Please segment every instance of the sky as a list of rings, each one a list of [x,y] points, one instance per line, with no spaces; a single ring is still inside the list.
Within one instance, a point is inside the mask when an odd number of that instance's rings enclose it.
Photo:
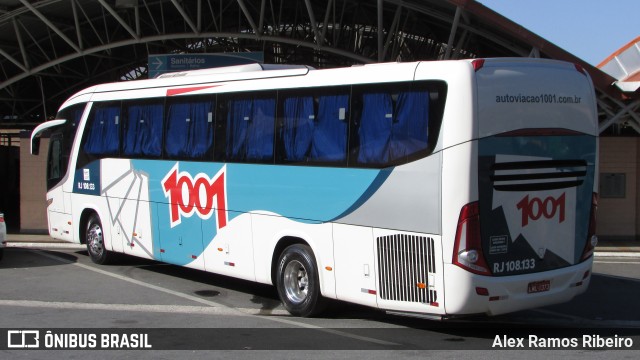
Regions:
[[[580,58],[590,64],[596,66],[610,55],[640,35],[640,0],[476,0],[484,5]]]

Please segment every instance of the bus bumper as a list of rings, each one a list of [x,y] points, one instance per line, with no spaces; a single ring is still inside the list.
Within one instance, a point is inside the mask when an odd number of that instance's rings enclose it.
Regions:
[[[445,278],[445,312],[449,315],[481,314],[496,315],[566,302],[587,290],[591,277],[593,257],[576,265],[556,270],[513,276],[496,277],[476,275],[466,271],[454,264],[444,264]],[[549,287],[535,285],[548,283]]]

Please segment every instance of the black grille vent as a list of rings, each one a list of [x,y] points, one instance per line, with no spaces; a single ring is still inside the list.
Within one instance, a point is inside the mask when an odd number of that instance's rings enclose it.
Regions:
[[[437,301],[437,294],[429,280],[429,274],[436,273],[434,250],[434,239],[425,237],[397,234],[377,238],[379,281],[380,298],[386,300],[431,303]]]
[[[551,190],[581,186],[587,173],[587,163],[583,160],[545,160],[543,161],[529,161],[497,163],[493,165],[491,179],[495,190],[502,191],[532,191]]]

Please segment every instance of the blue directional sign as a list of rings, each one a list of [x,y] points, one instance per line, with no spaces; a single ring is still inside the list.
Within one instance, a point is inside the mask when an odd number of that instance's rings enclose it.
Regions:
[[[248,52],[246,53],[231,53],[209,54],[150,54],[148,57],[148,71],[150,79],[154,78],[163,73],[211,68],[264,62],[264,52]]]

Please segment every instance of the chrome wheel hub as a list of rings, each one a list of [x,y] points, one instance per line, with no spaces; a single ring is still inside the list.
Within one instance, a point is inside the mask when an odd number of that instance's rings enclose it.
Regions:
[[[93,254],[97,257],[101,256],[104,250],[103,243],[103,236],[101,227],[97,224],[93,224],[90,228],[87,233],[87,241],[88,247],[92,254]]]
[[[292,303],[302,303],[306,298],[308,293],[309,281],[307,271],[303,264],[296,260],[295,260],[288,263],[284,270],[284,286],[287,297]]]

